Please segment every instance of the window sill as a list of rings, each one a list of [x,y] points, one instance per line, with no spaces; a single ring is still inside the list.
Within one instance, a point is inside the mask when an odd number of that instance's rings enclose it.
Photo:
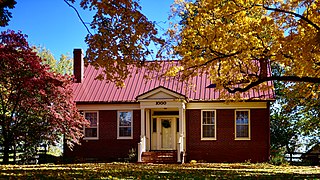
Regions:
[[[209,141],[218,140],[216,138],[201,138],[201,141]]]
[[[134,138],[132,137],[117,137],[117,139],[122,140],[129,140]]]
[[[251,140],[251,138],[235,138],[235,140]]]

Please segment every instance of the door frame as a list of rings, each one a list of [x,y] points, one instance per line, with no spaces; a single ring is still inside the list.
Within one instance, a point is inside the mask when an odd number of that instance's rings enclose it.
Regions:
[[[177,117],[175,116],[159,116],[154,118],[156,118],[156,123],[157,123],[156,127],[157,127],[156,137],[155,139],[151,139],[151,141],[155,141],[156,139],[156,149],[154,150],[176,150],[177,146],[177,133],[176,129],[177,129],[176,125]],[[171,126],[172,144],[172,148],[162,148],[162,126],[161,121],[164,119],[170,119],[171,121]]]

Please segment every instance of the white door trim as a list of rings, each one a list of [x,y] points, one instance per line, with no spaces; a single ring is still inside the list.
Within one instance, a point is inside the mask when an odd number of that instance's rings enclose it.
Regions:
[[[158,117],[157,120],[157,150],[176,150],[176,121],[176,117]],[[162,139],[163,138],[162,131],[162,120],[165,120],[163,119],[167,119],[171,121],[171,147],[173,148],[163,148]]]

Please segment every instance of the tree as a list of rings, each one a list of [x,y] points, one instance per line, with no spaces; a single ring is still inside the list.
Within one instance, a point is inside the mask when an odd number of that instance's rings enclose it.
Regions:
[[[124,85],[123,81],[130,73],[132,66],[127,65],[133,65],[141,68],[148,57],[153,54],[153,50],[149,47],[151,43],[156,46],[164,42],[158,37],[154,22],[149,21],[146,16],[141,13],[141,8],[139,5],[138,0],[107,0],[103,1],[87,0],[82,0],[80,4],[82,8],[96,11],[90,26],[95,33],[93,35],[87,27],[88,33],[86,40],[88,47],[85,58],[86,62],[96,67],[100,67],[104,69],[103,74],[96,78],[115,82],[120,86]],[[75,0],[63,0],[75,9],[69,2],[75,3]]]
[[[14,0],[1,0],[0,3],[0,26],[5,27],[3,26],[7,26],[9,21],[12,16],[12,13],[7,9],[13,9],[15,7],[16,1]]]
[[[23,157],[28,161],[28,157],[32,157],[41,142],[46,141],[53,143],[58,140],[60,135],[64,134],[68,144],[71,148],[74,143],[79,143],[79,139],[83,136],[82,130],[88,123],[84,118],[77,110],[72,97],[72,80],[71,76],[50,72],[48,65],[43,64],[42,60],[28,44],[23,34],[9,30],[0,34],[0,116],[0,140],[3,151],[3,163],[9,163],[9,157],[10,149],[20,148],[24,150]]]
[[[300,83],[292,83],[290,84],[279,81],[274,81],[275,91],[277,99],[271,106],[270,129],[271,150],[273,158],[276,160],[284,159],[284,157],[287,153],[291,154],[297,151],[301,151],[304,146],[307,150],[319,142],[320,132],[320,107],[319,105],[320,101],[309,96],[305,96],[303,88],[298,89]],[[285,73],[285,69],[278,65],[273,67],[273,74],[279,76],[283,75]]]
[[[218,87],[227,89],[229,93],[244,92],[258,85],[262,86],[266,81],[304,82],[305,87],[309,86],[306,94],[318,99],[320,76],[320,29],[319,25],[320,19],[319,2],[310,0],[292,1],[269,1],[251,0],[247,1],[235,0],[229,0],[225,1],[219,0],[199,0],[194,3],[180,0],[177,5],[175,13],[184,18],[181,22],[179,28],[170,30],[171,37],[176,40],[172,47],[177,55],[182,57],[181,66],[182,71],[185,77],[192,77],[198,72],[209,72],[211,75],[211,79]],[[268,72],[268,63],[281,65],[286,71],[282,76],[277,76]]]
[[[58,73],[62,75],[66,74],[68,75],[72,75],[73,71],[73,60],[69,57],[66,55],[61,55],[59,60],[57,61],[54,57],[52,53],[47,49],[43,47],[38,47],[36,53],[37,51],[37,55],[42,59],[44,64],[48,64],[51,70],[52,71]]]

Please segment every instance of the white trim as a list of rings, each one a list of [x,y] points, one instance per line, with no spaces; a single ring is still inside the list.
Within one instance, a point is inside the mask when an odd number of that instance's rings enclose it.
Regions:
[[[145,99],[149,99],[147,98],[150,97],[156,94],[161,93],[161,92],[173,97],[173,98],[170,99],[185,99],[185,97],[183,97],[183,96],[179,94],[168,90],[162,87],[157,87],[159,88],[156,88],[142,95],[137,98],[140,101]],[[162,100],[161,98],[157,98],[157,100]]]
[[[200,121],[201,129],[201,140],[217,140],[217,117],[216,119],[217,115],[216,110],[210,109],[206,110],[208,109],[203,109],[205,110],[201,110],[201,123]],[[214,113],[214,137],[209,138],[207,137],[203,137],[203,112],[205,111],[213,111]]]
[[[251,140],[251,122],[250,118],[251,118],[250,116],[251,112],[250,114],[250,109],[236,109],[234,112],[234,128],[235,140]],[[236,120],[237,116],[236,118],[236,112],[238,111],[247,111],[248,113],[248,137],[237,137],[237,127]]]
[[[121,111],[117,111],[117,139],[133,139],[133,111],[131,110],[119,110]],[[131,112],[131,136],[129,137],[120,137],[119,135],[119,131],[120,117],[119,119],[120,112]]]
[[[157,120],[157,149],[160,150],[176,150],[176,137],[177,133],[176,129],[176,117],[158,117]],[[162,125],[162,120],[166,120],[164,119],[169,119],[171,122],[171,132],[172,140],[171,144],[172,148],[168,148],[168,149],[161,147],[163,146],[162,142],[163,138]]]
[[[92,110],[125,110],[129,110],[127,109],[134,110],[140,110],[140,104],[138,103],[133,103],[131,104],[78,104],[76,105],[79,110],[87,111]]]
[[[239,109],[237,108],[246,109],[265,109],[269,106],[267,106],[267,102],[231,102],[227,103],[223,102],[190,102],[185,105],[187,105],[186,109]]]
[[[98,140],[99,138],[99,111],[83,111],[84,114],[83,114],[85,118],[85,114],[88,113],[97,113],[97,137],[85,137],[85,129],[86,127],[83,128],[84,137],[83,140]]]
[[[152,100],[154,101],[147,100],[149,101],[142,101],[141,100],[140,105],[141,110],[142,108],[149,109],[163,109],[165,108],[170,109],[174,109],[183,108],[185,106],[185,102],[183,101],[174,101],[170,100],[170,101],[159,100],[160,102],[164,102],[164,104],[157,104],[158,100]]]

